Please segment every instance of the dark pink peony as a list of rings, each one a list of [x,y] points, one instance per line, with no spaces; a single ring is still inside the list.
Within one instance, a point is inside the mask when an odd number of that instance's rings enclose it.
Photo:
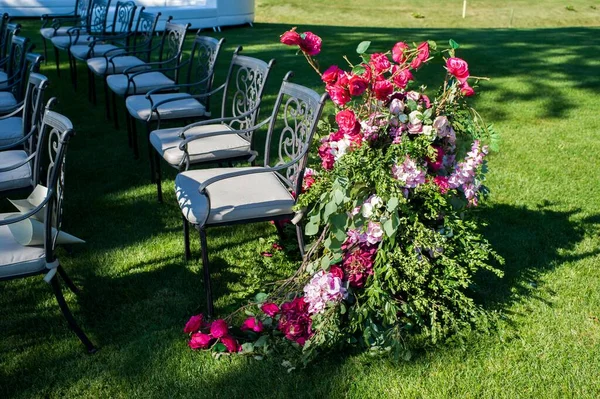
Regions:
[[[322,75],[322,81],[327,84],[333,84],[337,82],[340,72],[344,72],[336,65],[331,65]]]
[[[368,80],[362,76],[358,75],[352,75],[348,82],[348,91],[351,96],[359,96],[364,93],[368,86]]]
[[[184,328],[184,333],[188,333],[187,334],[195,332],[201,329],[204,325],[203,315],[199,314],[191,317],[186,324]]]
[[[449,185],[448,178],[447,176],[436,176],[434,179],[434,183],[437,185],[440,190],[441,193],[444,194],[450,189]]]
[[[395,62],[400,64],[405,62],[407,59],[405,55],[405,51],[409,49],[409,47],[406,43],[402,42],[397,42],[392,49],[392,58]]]
[[[336,84],[337,85],[330,85],[326,86],[326,90],[335,104],[342,107],[348,103],[351,99],[351,97],[347,89],[346,89],[341,86]]]
[[[465,81],[460,85],[461,92],[464,96],[469,97],[475,95],[475,92],[473,88]]]
[[[301,36],[296,31],[296,26],[289,31],[286,32],[280,36],[280,42],[286,45],[300,45],[300,44],[302,40]]]
[[[347,252],[344,254],[342,266],[350,286],[358,288],[363,288],[368,276],[373,274],[373,265],[375,258],[377,249],[376,246],[365,244],[360,244],[357,249],[356,249],[351,252]]]
[[[310,56],[314,56],[320,53],[321,50],[322,40],[319,36],[316,35],[311,32],[304,32],[301,37],[302,37],[301,41],[299,44],[301,50]]]
[[[330,273],[335,277],[337,277],[341,279],[342,281],[344,278],[344,274],[342,268],[336,265],[334,265],[330,267],[329,272]]]
[[[392,83],[387,80],[377,80],[373,85],[373,92],[375,93],[375,97],[379,100],[384,101],[388,100],[389,96],[393,93],[393,87]]]
[[[279,308],[277,304],[270,302],[266,302],[261,306],[261,310],[267,315],[270,317],[273,317],[279,313]]]
[[[371,55],[369,64],[371,65],[377,74],[381,74],[388,71],[391,67],[391,63],[385,54],[381,53],[375,53]]]
[[[188,346],[192,349],[196,350],[197,349],[206,349],[210,346],[211,342],[214,339],[209,334],[205,334],[200,332],[192,334],[190,341],[188,342]]]
[[[227,351],[233,353],[238,352],[241,348],[236,339],[228,335],[224,336],[220,338],[221,343],[223,343],[227,349]]]
[[[210,332],[213,337],[218,338],[225,336],[228,332],[228,327],[226,322],[222,319],[218,319],[214,321],[213,321],[211,325],[210,326]]]
[[[243,331],[253,331],[259,333],[263,331],[263,326],[262,322],[255,317],[248,317],[243,323],[240,328]]]
[[[446,62],[446,67],[449,73],[455,77],[459,81],[462,83],[466,82],[467,78],[469,77],[469,73],[468,66],[467,62],[459,58],[451,57]]]
[[[285,336],[288,339],[302,345],[312,336],[312,321],[308,313],[308,303],[301,297],[288,302],[283,303],[281,307],[281,312],[282,314],[278,324],[278,328]]]
[[[413,80],[414,78],[410,70],[406,69],[401,69],[395,65],[392,70],[393,72],[393,79],[394,83],[397,87],[401,89],[405,89],[409,81]]]
[[[429,46],[427,42],[422,42],[418,47],[418,52],[416,56],[411,63],[411,67],[414,69],[418,69],[424,62],[426,62],[429,57],[430,53],[429,52]]]

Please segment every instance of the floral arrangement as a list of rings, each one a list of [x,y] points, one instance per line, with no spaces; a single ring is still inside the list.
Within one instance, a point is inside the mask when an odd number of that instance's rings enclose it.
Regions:
[[[269,293],[259,293],[254,300],[228,317],[207,323],[200,314],[191,318],[184,331],[190,335],[189,345],[194,349],[212,349],[215,353],[236,352],[260,357],[288,343],[301,351],[305,362],[324,351],[351,346],[379,353],[391,352],[406,358],[412,348],[432,344],[487,321],[489,314],[471,298],[474,274],[483,269],[501,275],[495,265],[503,262],[478,231],[479,225],[470,212],[487,194],[484,182],[489,146],[496,146],[496,134],[467,103],[482,78],[471,75],[468,64],[455,54],[460,45],[450,39],[448,49],[438,50],[434,41],[411,45],[398,41],[389,52],[367,54],[371,42],[362,42],[356,48],[360,61],[354,64],[349,61],[347,70],[334,65],[321,72],[315,56],[321,52],[322,40],[312,32],[297,33],[294,28],[280,36],[283,44],[295,46],[319,75],[337,109],[334,117],[322,121],[316,168],[306,170],[303,189],[298,201],[298,211],[307,214],[306,235],[316,237],[299,270]],[[443,59],[444,82],[433,99],[425,95],[425,87],[413,88],[416,72],[437,57]],[[239,328],[228,327],[241,312],[247,316]]]

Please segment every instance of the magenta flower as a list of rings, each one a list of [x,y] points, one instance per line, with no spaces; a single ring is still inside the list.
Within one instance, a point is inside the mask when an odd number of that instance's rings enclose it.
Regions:
[[[243,323],[240,328],[243,331],[253,331],[259,333],[263,331],[263,323],[255,317],[248,317]]]
[[[261,310],[267,315],[270,317],[273,317],[278,314],[280,310],[277,304],[270,302],[266,302],[261,306]]]
[[[191,317],[186,324],[184,328],[184,333],[188,333],[187,334],[195,332],[201,329],[204,325],[203,315],[199,314]]]
[[[226,322],[222,319],[218,319],[214,321],[213,321],[211,325],[210,326],[210,332],[212,336],[216,338],[220,338],[224,336],[228,333],[228,327]]]
[[[207,349],[210,345],[213,340],[213,337],[212,337],[208,334],[197,332],[199,333],[196,333],[192,334],[190,341],[188,342],[188,346],[192,349],[196,350],[197,349]]]

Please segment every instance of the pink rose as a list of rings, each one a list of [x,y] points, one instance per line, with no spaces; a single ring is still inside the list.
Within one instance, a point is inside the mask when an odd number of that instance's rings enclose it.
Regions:
[[[336,122],[342,132],[350,134],[356,134],[360,127],[356,118],[355,113],[351,110],[343,110],[338,112],[336,116]]]
[[[331,65],[322,75],[322,81],[327,84],[332,84],[336,83],[337,80],[339,75],[342,71],[338,66],[334,65]]]
[[[390,69],[391,65],[390,61],[389,60],[385,54],[381,53],[375,53],[371,55],[369,64],[372,65],[377,74],[380,74],[386,72]]]
[[[412,74],[408,69],[400,69],[396,66],[394,66],[393,71],[393,79],[394,83],[397,87],[401,89],[405,89],[408,84],[408,82],[414,79],[413,75]]]
[[[228,335],[224,336],[220,338],[221,343],[223,343],[229,352],[234,353],[234,352],[238,352],[241,348],[235,338],[232,337]]]
[[[447,60],[446,65],[447,71],[455,77],[462,83],[466,81],[469,76],[468,64],[463,59],[452,57]]]
[[[406,43],[402,42],[397,42],[392,49],[392,58],[395,62],[400,64],[405,62],[407,58],[404,54],[407,49],[409,49],[409,47]]]
[[[348,82],[348,90],[351,96],[359,96],[364,93],[368,86],[368,81],[361,76],[357,75],[352,75]]]
[[[460,86],[461,91],[464,96],[469,97],[474,95],[475,93],[474,89],[465,81]]]
[[[411,63],[411,67],[414,69],[418,69],[424,62],[426,62],[429,57],[429,46],[427,42],[422,42],[418,47],[418,51],[417,55],[413,60]]]
[[[202,333],[193,333],[190,340],[187,345],[192,349],[196,350],[197,349],[206,349],[210,346],[211,342],[214,339],[210,335]]]
[[[261,307],[261,310],[267,315],[270,317],[273,317],[279,313],[279,308],[277,304],[270,302],[266,302],[268,303],[264,303]]]
[[[324,143],[326,144],[321,145],[318,150],[318,154],[322,161],[321,163],[322,167],[326,170],[330,170],[334,168],[335,158],[331,151],[331,148],[328,143]]]
[[[319,54],[321,50],[322,39],[318,36],[310,32],[303,33],[301,42],[299,43],[300,49],[308,55],[313,56]]]
[[[384,101],[386,101],[393,92],[393,87],[392,83],[387,80],[380,80],[375,82],[373,86],[373,90],[377,99]]]
[[[302,39],[300,35],[295,31],[297,27],[295,27],[291,29],[292,30],[286,32],[280,36],[280,42],[286,45],[298,45],[300,44]]]
[[[210,332],[212,336],[216,338],[220,338],[224,336],[228,333],[228,327],[226,322],[222,319],[218,319],[214,321],[213,321],[210,327]]]
[[[240,328],[242,331],[246,331],[250,330],[259,333],[263,331],[263,326],[262,322],[255,317],[248,317],[243,323]]]
[[[195,332],[199,330],[203,327],[204,323],[203,320],[203,316],[204,315],[200,314],[191,317],[186,324],[184,328],[184,333],[188,333],[187,334]]]
[[[341,107],[347,104],[351,99],[350,95],[348,90],[338,85],[326,85],[326,90],[335,104]]]
[[[434,179],[434,183],[437,185],[440,190],[441,193],[444,194],[450,189],[449,185],[448,178],[447,176],[436,176]]]
[[[336,265],[334,265],[330,267],[329,272],[331,274],[335,277],[337,277],[343,280],[344,276],[343,270],[338,266]]]

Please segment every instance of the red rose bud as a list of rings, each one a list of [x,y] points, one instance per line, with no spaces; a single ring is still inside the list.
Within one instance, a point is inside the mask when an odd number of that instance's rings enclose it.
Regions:
[[[385,80],[380,80],[375,82],[373,86],[373,90],[377,99],[382,101],[386,101],[393,92],[393,86],[389,81]]]
[[[226,322],[222,319],[217,319],[211,324],[210,328],[210,332],[213,337],[218,338],[225,336],[228,332],[228,327]]]
[[[349,91],[338,85],[327,85],[326,90],[335,104],[341,107],[347,104],[351,99]]]
[[[475,92],[473,88],[465,81],[460,85],[461,92],[464,96],[469,97],[475,95]]]
[[[280,42],[286,45],[298,45],[301,43],[302,39],[300,35],[295,31],[297,27],[295,27],[291,29],[292,30],[286,32],[280,36]]]
[[[199,330],[203,327],[204,323],[202,314],[200,314],[191,317],[186,324],[184,328],[184,333],[188,333],[187,334],[195,332]]]
[[[407,59],[405,55],[405,51],[410,48],[409,47],[406,43],[402,42],[397,42],[392,49],[392,59],[397,63],[404,63]]]
[[[351,110],[343,110],[338,112],[336,116],[336,122],[339,127],[341,132],[351,134],[356,134],[360,129],[360,125],[359,125],[354,112]]]
[[[418,47],[418,51],[417,55],[413,60],[411,63],[411,67],[414,69],[418,69],[424,62],[426,62],[429,57],[429,46],[427,42],[422,42]]]
[[[408,84],[408,82],[414,79],[414,78],[410,70],[406,69],[400,69],[396,66],[394,66],[393,71],[393,79],[394,83],[397,87],[401,89],[405,89]]]
[[[465,82],[469,76],[468,64],[464,60],[454,57],[450,57],[446,62],[446,67],[449,73],[454,76],[457,80],[461,82]]]
[[[348,82],[348,90],[351,96],[359,96],[364,93],[368,86],[368,81],[361,76],[357,75],[352,75]]]
[[[188,342],[188,346],[192,349],[196,350],[197,349],[207,349],[210,345],[210,344],[213,339],[210,335],[202,333],[194,333],[196,334],[192,334],[190,341]]]
[[[254,317],[250,317],[245,320],[240,328],[243,331],[253,331],[259,333],[263,331],[263,325],[261,321]]]
[[[311,32],[305,32],[302,36],[301,42],[299,43],[300,49],[308,55],[313,56],[319,54],[321,50],[322,41],[320,37],[316,35]]]
[[[231,353],[238,352],[241,348],[241,347],[236,340],[232,337],[228,335],[227,335],[220,338],[221,343],[223,343],[227,349],[227,351]]]

